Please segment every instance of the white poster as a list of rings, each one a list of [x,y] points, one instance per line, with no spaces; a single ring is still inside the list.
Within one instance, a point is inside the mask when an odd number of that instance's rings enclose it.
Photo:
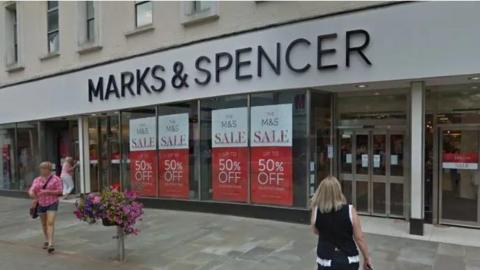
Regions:
[[[376,154],[374,155],[373,156],[373,164],[374,168],[380,168],[381,156],[377,154]]]
[[[471,170],[477,170],[478,168],[478,163],[474,163],[458,162],[443,162],[442,164],[442,168],[445,169],[454,169]]]
[[[189,149],[189,117],[188,113],[180,113],[182,114],[177,114],[161,116],[158,117],[159,139],[159,150],[170,149]]]
[[[362,167],[367,168],[368,168],[369,164],[368,166],[369,161],[368,154],[362,154],[361,157]]]
[[[212,111],[212,148],[227,147],[248,147],[248,110],[245,106],[240,108],[236,108],[215,110]]]
[[[352,154],[351,153],[347,153],[346,156],[346,164],[351,164],[352,162]]]
[[[156,150],[156,134],[155,117],[145,117],[147,118],[132,119],[129,121],[129,125],[130,151],[137,151]]]
[[[398,165],[398,155],[391,155],[391,162],[390,160],[391,165]]]
[[[251,108],[251,144],[253,147],[258,146],[283,146],[292,147],[292,104],[281,104],[279,105],[255,106]]]

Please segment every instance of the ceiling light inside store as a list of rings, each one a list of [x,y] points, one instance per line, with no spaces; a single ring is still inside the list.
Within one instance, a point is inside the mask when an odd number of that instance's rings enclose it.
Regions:
[[[472,77],[470,77],[469,80],[475,81],[480,80],[480,77],[476,76]]]
[[[360,84],[355,86],[358,88],[365,88],[368,86],[364,84]]]

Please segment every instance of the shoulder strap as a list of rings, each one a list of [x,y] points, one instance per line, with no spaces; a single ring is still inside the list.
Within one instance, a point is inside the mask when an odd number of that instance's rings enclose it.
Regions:
[[[47,180],[45,184],[43,185],[42,189],[45,189],[50,181],[53,177],[53,175],[51,175]]]

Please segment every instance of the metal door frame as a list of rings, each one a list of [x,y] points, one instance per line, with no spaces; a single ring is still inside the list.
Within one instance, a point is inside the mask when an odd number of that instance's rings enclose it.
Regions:
[[[443,131],[448,129],[452,130],[469,131],[476,131],[477,135],[477,147],[476,151],[480,162],[480,126],[475,124],[464,125],[458,124],[451,124],[449,125],[438,125],[437,131],[438,133],[438,155],[437,160],[438,164],[437,168],[438,172],[438,216],[437,224],[473,227],[480,227],[480,184],[477,188],[477,222],[453,220],[449,219],[443,219],[443,181],[442,172],[443,138]],[[480,169],[480,163],[477,169],[478,173]]]
[[[368,148],[367,152],[369,156],[369,164],[367,177],[368,187],[368,211],[359,211],[360,214],[365,214],[373,216],[407,218],[407,198],[408,200],[407,192],[408,186],[407,176],[409,158],[408,153],[407,135],[405,131],[405,127],[363,127],[339,127],[336,132],[337,140],[337,154],[338,158],[336,163],[337,173],[340,179],[350,181],[351,183],[351,193],[352,202],[355,206],[357,202],[357,181],[358,181],[356,164],[357,146],[357,135],[368,134]],[[403,135],[403,176],[391,176],[390,160],[391,152],[391,135]],[[385,135],[385,175],[379,175],[375,176],[373,173],[373,135]],[[342,173],[341,166],[342,160],[340,150],[341,138],[342,132],[347,132],[351,134],[351,144],[352,164],[351,173]],[[403,215],[397,215],[391,214],[391,183],[403,184]],[[385,183],[385,213],[375,213],[373,207],[374,198],[373,187],[374,183]],[[362,178],[366,177],[362,174]]]

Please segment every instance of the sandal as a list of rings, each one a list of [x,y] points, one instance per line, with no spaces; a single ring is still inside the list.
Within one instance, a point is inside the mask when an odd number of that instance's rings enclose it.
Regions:
[[[47,249],[48,253],[51,254],[55,251],[55,249],[53,245],[49,245]]]
[[[48,247],[48,242],[44,242],[42,249],[43,247],[43,249],[47,249]]]

